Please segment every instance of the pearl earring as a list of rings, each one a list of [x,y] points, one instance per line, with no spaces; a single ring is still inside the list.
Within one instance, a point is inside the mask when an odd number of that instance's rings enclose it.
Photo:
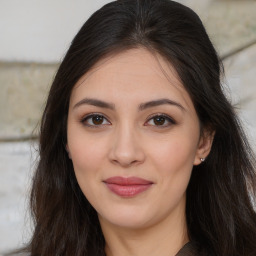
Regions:
[[[204,162],[205,160],[205,158],[200,158],[201,162]]]

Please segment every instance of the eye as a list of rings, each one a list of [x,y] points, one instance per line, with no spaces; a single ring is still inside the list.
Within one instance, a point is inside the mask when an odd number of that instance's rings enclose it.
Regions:
[[[171,117],[161,114],[157,114],[159,115],[156,115],[152,117],[147,121],[147,125],[156,126],[166,127],[176,123]]]
[[[110,123],[103,115],[97,114],[91,114],[87,116],[82,119],[81,121],[84,125],[89,126],[94,126],[109,125]]]

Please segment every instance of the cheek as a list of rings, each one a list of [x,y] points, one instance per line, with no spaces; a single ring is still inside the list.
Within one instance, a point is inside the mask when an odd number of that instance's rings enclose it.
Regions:
[[[84,166],[89,165],[87,166],[93,165],[98,163],[100,159],[104,156],[106,147],[106,140],[104,134],[97,134],[92,132],[90,133],[87,132],[85,126],[84,128],[82,124],[78,124],[75,120],[71,119],[68,124],[68,134],[67,132],[68,140],[68,145],[74,165]]]
[[[81,138],[77,142],[73,141],[73,143],[70,143],[70,148],[71,156],[74,167],[74,169],[76,173],[76,175],[90,175],[90,173],[94,174],[95,175],[100,168],[104,163],[104,161],[106,154],[106,146],[103,141],[97,141],[97,144],[96,142],[89,139],[85,140]]]
[[[95,191],[97,191],[98,185],[101,180],[101,170],[104,165],[104,161],[105,155],[104,145],[98,141],[97,144],[92,139],[88,138],[81,138],[81,135],[79,140],[70,140],[69,146],[72,153],[72,159],[75,175],[80,188],[85,196],[90,202],[93,206],[95,204],[95,200],[98,201],[95,197]]]
[[[190,178],[193,166],[194,154],[195,156],[194,150],[188,148],[189,145],[184,141],[180,140],[174,140],[170,143],[167,143],[157,150],[154,151],[154,158],[151,158],[155,161],[152,164],[158,173],[158,182],[160,191],[155,199],[155,204],[160,204],[159,208],[163,207],[164,210],[168,204],[168,209],[172,209],[180,203],[185,196],[185,194]]]
[[[154,168],[158,173],[159,177],[159,181],[167,200],[175,195],[178,197],[182,195],[185,191],[187,187],[191,174],[196,153],[197,145],[197,141],[189,136],[185,136],[183,132],[180,136],[178,133],[163,141],[159,142],[158,146],[152,147],[150,152],[152,164]],[[197,136],[194,137],[197,138]]]
[[[99,172],[103,165],[104,167],[104,161],[106,154],[107,148],[106,141],[102,135],[102,138],[99,138],[100,135],[92,134],[89,135],[85,132],[83,127],[78,127],[77,124],[70,123],[68,128],[68,145],[70,153],[78,183],[83,191],[88,187],[93,186],[93,180],[99,180]]]
[[[184,167],[189,167],[193,166],[194,159],[196,152],[196,143],[190,140],[184,136],[179,136],[177,135],[172,138],[168,138],[163,142],[159,143],[158,146],[152,147],[150,153],[155,163],[155,165],[162,166],[159,170],[163,170],[163,175],[169,175],[173,170],[173,172],[181,170]]]

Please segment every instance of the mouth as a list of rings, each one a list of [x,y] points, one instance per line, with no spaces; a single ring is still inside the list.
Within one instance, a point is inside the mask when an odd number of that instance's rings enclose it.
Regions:
[[[103,181],[111,192],[112,192],[119,196],[124,197],[133,197],[147,190],[152,186],[153,182],[148,180],[143,179],[138,177],[126,177],[114,176],[116,177],[111,177]]]

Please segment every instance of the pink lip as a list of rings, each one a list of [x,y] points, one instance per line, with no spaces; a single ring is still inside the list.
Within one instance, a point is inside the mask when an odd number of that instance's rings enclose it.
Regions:
[[[145,191],[150,188],[153,183],[154,182],[150,181],[136,177],[125,177],[115,176],[104,180],[104,182],[111,191],[116,194],[122,197],[132,197]]]

